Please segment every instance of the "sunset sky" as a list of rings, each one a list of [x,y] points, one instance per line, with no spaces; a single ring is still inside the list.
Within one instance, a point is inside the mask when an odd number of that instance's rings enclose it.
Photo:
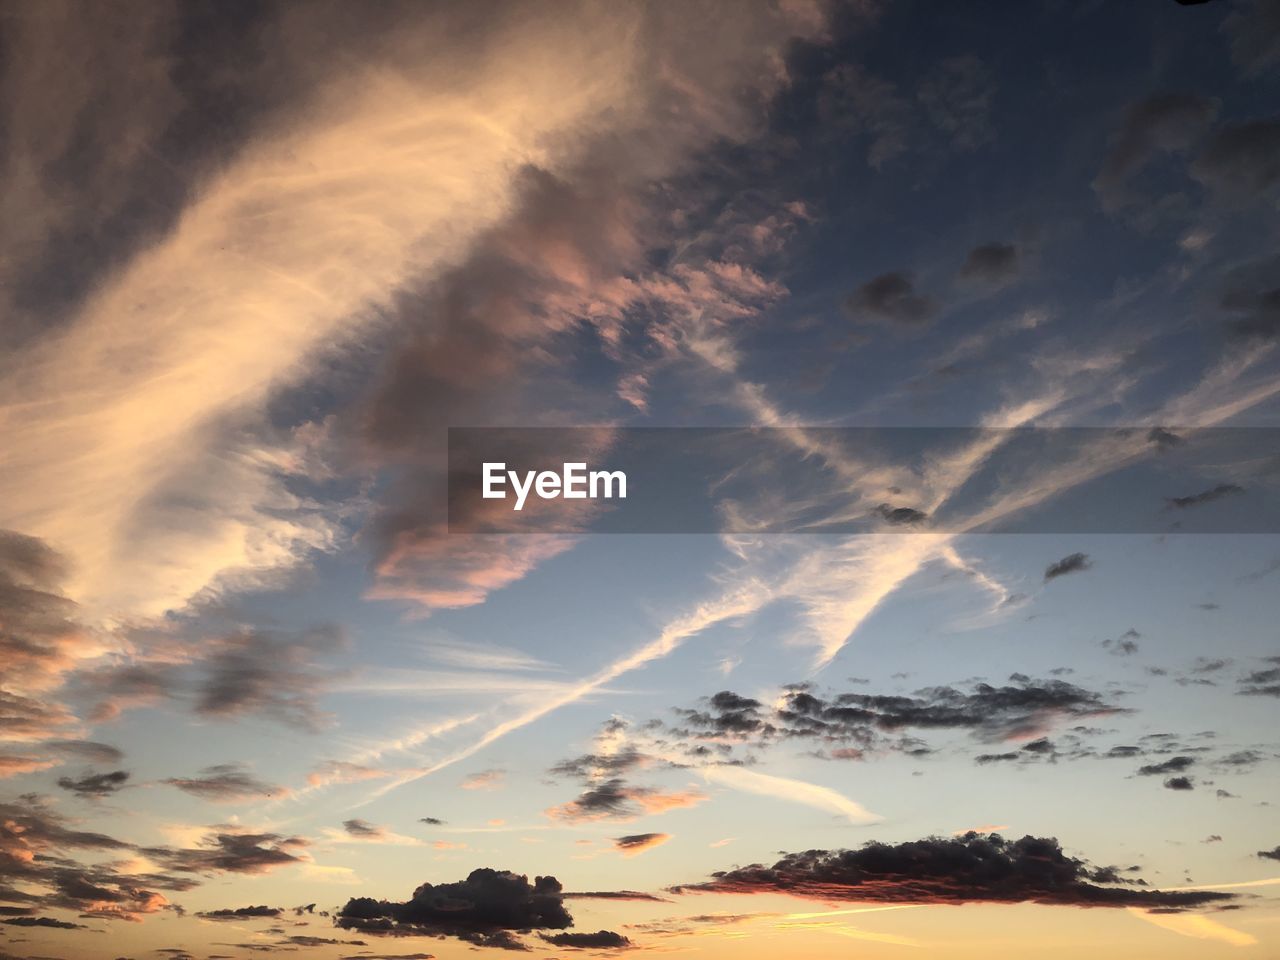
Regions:
[[[0,0],[0,960],[225,960],[291,953],[321,960],[668,954],[698,958],[1280,957],[1280,1],[815,1]],[[573,504],[568,522],[520,531],[450,474],[450,439],[473,427],[573,427],[565,459],[632,461],[635,514]],[[1102,427],[1056,458],[1018,454],[1010,428]],[[628,446],[647,428],[768,427],[737,448],[720,433],[663,431],[680,449]]]

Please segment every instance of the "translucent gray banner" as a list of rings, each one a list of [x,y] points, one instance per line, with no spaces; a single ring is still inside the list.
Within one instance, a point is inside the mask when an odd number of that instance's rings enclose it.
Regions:
[[[1129,428],[453,428],[449,430],[448,524],[451,533],[533,534],[540,533],[856,533],[877,534],[986,533],[1280,533],[1280,430],[1271,428],[1181,428],[1144,426]]]

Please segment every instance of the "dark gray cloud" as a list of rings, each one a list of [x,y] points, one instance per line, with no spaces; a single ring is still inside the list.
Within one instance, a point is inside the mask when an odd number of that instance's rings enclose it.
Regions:
[[[621,851],[640,851],[656,845],[670,839],[670,835],[659,832],[649,832],[616,837],[613,841],[615,848]]]
[[[398,902],[359,897],[350,899],[334,917],[338,927],[375,935],[452,937],[477,946],[522,949],[528,949],[514,934],[536,930],[563,930],[573,925],[573,919],[563,905],[562,887],[554,877],[536,877],[532,885],[524,875],[480,867],[462,881],[440,884],[422,883],[407,901]]]
[[[558,764],[549,771],[554,775],[582,778],[607,774],[617,775],[625,773],[649,762],[649,758],[632,747],[626,747],[613,754],[585,754]]]
[[[206,716],[229,718],[251,713],[262,713],[288,724],[314,730],[326,719],[317,705],[316,698],[333,674],[320,665],[320,660],[337,652],[344,645],[341,633],[333,627],[320,627],[300,633],[274,633],[262,631],[246,631],[223,638],[204,662],[204,674],[197,692],[196,711]]]
[[[1069,555],[1049,565],[1044,572],[1043,578],[1046,583],[1062,576],[1086,570],[1092,566],[1092,561],[1087,554],[1078,552]]]
[[[1196,763],[1194,757],[1184,756],[1177,756],[1156,764],[1145,765],[1139,768],[1137,772],[1138,776],[1157,776],[1172,773],[1179,773],[1188,769]]]
[[[1218,100],[1190,93],[1174,92],[1153,95],[1132,104],[1127,110],[1118,129],[1112,138],[1110,146],[1094,185],[1105,208],[1113,209],[1123,206],[1128,199],[1126,188],[1128,181],[1160,153],[1184,151],[1203,135],[1217,114],[1219,106]]]
[[[1166,779],[1163,783],[1164,788],[1176,791],[1190,791],[1194,789],[1194,779],[1183,776],[1179,776]]]
[[[433,817],[425,817],[419,818],[419,822],[433,826],[445,825],[445,821],[441,819]]]
[[[97,774],[89,773],[78,778],[62,777],[57,780],[58,786],[83,798],[98,798],[111,795],[123,787],[129,779],[130,775],[127,771],[119,770],[110,772]]]
[[[579,933],[569,932],[552,935],[541,934],[541,939],[554,946],[578,949],[624,949],[633,946],[630,939],[613,931],[605,930],[600,930],[593,933]]]
[[[1258,851],[1257,856],[1260,858],[1280,861],[1280,845],[1271,850]]]
[[[353,837],[365,839],[371,839],[380,838],[386,835],[383,828],[358,818],[354,818],[343,821],[343,827],[347,834]]]
[[[1244,492],[1244,488],[1236,484],[1230,483],[1223,483],[1195,494],[1177,497],[1166,498],[1170,506],[1183,509],[1200,505],[1222,499],[1226,497]]]
[[[275,797],[287,792],[283,788],[266,783],[253,776],[239,764],[224,764],[207,767],[197,777],[181,778],[167,778],[161,781],[186,793],[213,802],[234,802]]]
[[[236,908],[223,908],[207,911],[203,911],[196,914],[199,918],[215,921],[234,921],[254,919],[274,919],[280,917],[283,912],[282,908],[261,905]]]
[[[933,319],[941,309],[937,299],[916,290],[913,276],[909,273],[896,271],[881,274],[866,282],[846,300],[846,306],[856,318],[884,321],[907,326],[921,325]]]
[[[223,873],[261,874],[274,868],[302,861],[301,853],[309,844],[304,838],[271,833],[241,832],[229,827],[216,827],[198,846],[190,848],[149,847],[140,849],[142,853],[166,869],[182,873],[206,874]]]
[[[845,692],[828,701],[802,689],[788,693],[774,720],[786,735],[843,741],[866,742],[869,730],[890,731],[941,729],[966,729],[983,739],[995,740],[1030,736],[1057,722],[1127,712],[1104,699],[1102,695],[1061,680],[1041,681],[1020,677],[1001,687],[980,682],[967,692],[949,686],[926,688],[911,696],[877,695]]]
[[[993,287],[1003,286],[1013,281],[1018,275],[1020,268],[1019,251],[1013,243],[989,242],[975,247],[970,250],[960,270],[960,277],[965,280],[979,283]]]
[[[987,836],[971,833],[955,838],[934,837],[899,844],[869,843],[857,850],[815,851],[788,854],[771,866],[755,864],[713,874],[710,881],[673,888],[673,893],[706,892],[732,894],[781,894],[829,902],[944,904],[977,903],[1022,903],[1090,907],[1136,907],[1175,911],[1231,901],[1234,894],[1212,891],[1158,891],[1141,889],[1145,882],[1136,879],[1117,884],[1118,872],[1113,868],[1096,868],[1064,853],[1057,839],[1026,836],[1013,842],[995,834]]]
[[[1238,681],[1239,685],[1237,692],[1242,695],[1280,697],[1280,665],[1250,672]],[[1276,663],[1280,658],[1268,658]]]
[[[1280,336],[1280,287],[1262,290],[1237,290],[1230,292],[1223,298],[1222,307],[1232,318],[1228,321],[1227,328],[1230,333],[1238,338],[1273,340]]]
[[[1213,189],[1226,195],[1247,198],[1259,197],[1280,182],[1280,120],[1268,119],[1226,124],[1215,131],[1192,165],[1194,175]]]
[[[12,926],[27,927],[37,927],[68,930],[77,929],[89,929],[84,925],[48,917],[18,917],[10,919],[0,920],[0,923]]]
[[[910,526],[923,523],[929,518],[926,513],[911,507],[894,507],[887,503],[882,503],[875,509],[879,516],[887,523],[892,526]]]

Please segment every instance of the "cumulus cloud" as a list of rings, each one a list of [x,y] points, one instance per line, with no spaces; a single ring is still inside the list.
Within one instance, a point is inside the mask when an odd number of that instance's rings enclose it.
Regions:
[[[1139,880],[1120,883],[1113,868],[1097,868],[1065,853],[1056,839],[1026,836],[1017,840],[971,833],[957,838],[934,837],[899,844],[869,843],[856,850],[816,851],[788,854],[771,866],[756,864],[713,874],[710,881],[671,888],[674,893],[779,894],[823,901],[914,904],[1021,903],[1091,907],[1145,907],[1180,911],[1230,901],[1234,894],[1212,891],[1161,891],[1141,888]]]
[[[881,736],[913,730],[966,730],[983,740],[1023,739],[1036,736],[1055,725],[1126,712],[1098,693],[1061,680],[1039,681],[1019,675],[1002,687],[980,682],[967,691],[950,686],[929,687],[910,695],[882,695],[853,692],[824,696],[804,684],[785,690],[775,705],[765,708],[761,702],[724,691],[708,699],[708,709],[678,711],[683,722],[674,733],[767,744],[782,738],[797,738],[909,753],[920,751],[924,744],[909,739],[885,741]]]
[[[334,918],[339,927],[373,935],[403,936],[407,935],[453,937],[476,946],[512,949],[527,949],[514,934],[536,930],[562,930],[573,925],[573,919],[563,905],[562,887],[554,877],[536,877],[531,885],[526,876],[482,867],[471,872],[465,880],[440,884],[423,883],[408,900],[397,902],[360,897],[349,899]]]
[[[884,321],[907,326],[922,325],[933,319],[940,310],[940,305],[935,298],[917,291],[914,278],[910,273],[894,271],[878,275],[860,286],[846,301],[846,306],[856,318]]]

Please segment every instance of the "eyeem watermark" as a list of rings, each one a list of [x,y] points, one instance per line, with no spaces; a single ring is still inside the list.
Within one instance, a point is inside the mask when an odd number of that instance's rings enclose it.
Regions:
[[[508,499],[507,483],[515,495],[514,510],[521,511],[531,491],[542,500],[567,499],[627,499],[627,477],[624,471],[588,471],[586,462],[564,462],[559,473],[551,470],[519,472],[515,470],[508,470],[505,462],[487,462],[483,463],[483,482],[482,495],[484,499]]]

